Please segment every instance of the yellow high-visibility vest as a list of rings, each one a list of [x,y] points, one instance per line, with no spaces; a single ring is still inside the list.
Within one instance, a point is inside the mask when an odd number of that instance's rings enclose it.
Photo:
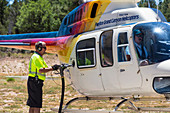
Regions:
[[[40,80],[45,80],[46,76],[45,73],[41,73],[40,74],[39,69],[43,68],[47,68],[48,67],[46,63],[42,57],[43,56],[39,55],[36,51],[31,57],[29,64],[29,75],[27,76],[34,77],[37,75]]]
[[[91,65],[91,61],[87,58],[85,58],[85,62],[84,63],[86,64],[81,64],[81,61],[80,60],[84,61],[81,59],[80,59],[76,62],[78,62],[78,66],[87,65]]]

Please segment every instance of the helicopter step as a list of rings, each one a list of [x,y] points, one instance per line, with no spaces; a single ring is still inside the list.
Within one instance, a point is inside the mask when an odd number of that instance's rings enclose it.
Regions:
[[[85,110],[71,109],[66,109],[61,112],[63,113],[124,113],[120,111],[109,111],[101,110],[103,111],[97,110]],[[59,109],[57,108],[51,108],[52,111],[57,112],[58,112]]]

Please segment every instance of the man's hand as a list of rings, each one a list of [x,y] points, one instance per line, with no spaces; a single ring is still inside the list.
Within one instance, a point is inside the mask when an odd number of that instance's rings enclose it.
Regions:
[[[53,71],[54,70],[59,70],[57,69],[61,66],[56,64],[52,66]]]
[[[149,63],[147,59],[143,60],[141,60],[139,64],[140,66],[144,66],[149,65]]]

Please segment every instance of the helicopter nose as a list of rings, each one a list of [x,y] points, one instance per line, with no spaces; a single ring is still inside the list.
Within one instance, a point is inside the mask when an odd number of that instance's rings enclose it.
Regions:
[[[153,88],[157,93],[162,94],[170,94],[170,76],[167,75],[166,77],[160,77],[162,76],[158,77],[155,77],[153,81]],[[159,63],[157,67],[157,69],[167,72],[170,72],[170,64],[169,66],[170,62],[170,58],[169,60],[165,60],[165,61]]]
[[[157,67],[158,69],[166,71],[170,71],[170,64],[169,66],[170,62],[170,58],[169,60],[166,60],[160,63],[159,64]]]

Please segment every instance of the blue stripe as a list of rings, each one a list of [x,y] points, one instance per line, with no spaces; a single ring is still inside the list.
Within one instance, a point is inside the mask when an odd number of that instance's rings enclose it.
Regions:
[[[6,45],[11,46],[9,45],[14,46],[30,46],[30,44],[28,43],[23,43],[11,42],[0,42],[0,45]]]
[[[58,35],[58,31],[53,31],[55,32],[49,32],[35,33],[20,34],[6,35],[0,35],[0,40],[6,40],[21,39],[36,38],[48,38],[57,37]]]

